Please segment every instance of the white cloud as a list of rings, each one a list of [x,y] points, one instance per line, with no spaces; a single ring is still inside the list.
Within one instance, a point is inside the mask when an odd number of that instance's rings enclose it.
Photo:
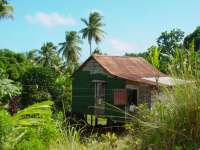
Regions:
[[[34,15],[28,15],[25,17],[28,22],[32,24],[40,24],[47,27],[54,27],[67,25],[70,26],[76,25],[76,20],[72,17],[67,17],[56,12],[50,13],[39,12]]]
[[[129,51],[135,49],[134,45],[130,43],[126,42],[116,39],[110,39],[109,42],[111,46],[111,48],[116,50],[123,51]]]

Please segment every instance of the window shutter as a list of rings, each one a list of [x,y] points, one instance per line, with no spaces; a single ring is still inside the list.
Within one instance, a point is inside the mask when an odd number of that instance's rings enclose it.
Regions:
[[[115,89],[114,92],[114,105],[126,105],[127,103],[127,90],[125,89]]]

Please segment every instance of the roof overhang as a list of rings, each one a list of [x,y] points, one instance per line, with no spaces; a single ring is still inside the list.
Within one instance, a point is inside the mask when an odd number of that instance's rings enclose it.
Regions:
[[[156,84],[157,84],[157,81],[159,85],[164,86],[173,86],[180,85],[184,84],[191,83],[191,81],[180,79],[175,78],[167,76],[165,77],[146,77],[142,78],[142,79],[153,82]]]

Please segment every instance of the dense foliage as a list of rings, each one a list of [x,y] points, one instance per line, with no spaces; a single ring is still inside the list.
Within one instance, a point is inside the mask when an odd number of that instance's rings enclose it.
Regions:
[[[24,107],[28,105],[32,104],[36,102],[40,102],[49,99],[47,100],[53,99],[54,95],[55,80],[56,78],[55,74],[50,68],[36,67],[37,68],[32,68],[26,72],[24,74],[22,77],[22,101],[21,101]]]
[[[193,33],[190,34],[185,37],[184,42],[184,47],[188,49],[190,47],[190,43],[194,42],[194,47],[195,51],[199,51],[200,49],[200,26],[198,26]]]
[[[191,150],[200,148],[199,134],[200,136],[199,129],[199,89],[199,85],[198,81],[193,83],[187,84],[175,87],[173,90],[169,89],[164,89],[164,94],[165,96],[155,103],[151,111],[147,109],[140,107],[139,111],[137,116],[134,116],[135,120],[134,120],[131,128],[133,135],[136,139],[140,139],[141,143],[140,145],[140,149],[153,149],[157,150],[164,149],[186,149]]]
[[[7,1],[9,0],[0,0],[0,19],[4,18],[8,18],[12,17],[13,10],[13,6],[11,6],[9,2]]]
[[[19,85],[15,85],[12,80],[8,79],[0,79],[0,104],[3,103],[8,102],[8,100],[12,98],[12,97],[20,94],[21,93],[21,89]]]
[[[15,81],[19,81],[21,76],[25,71],[28,67],[30,67],[29,61],[27,60],[24,54],[20,53],[16,53],[10,50],[6,49],[1,49],[0,52],[0,70],[4,72],[8,78]]]
[[[48,149],[71,150],[84,149],[101,150],[142,149],[154,149],[179,150],[186,149],[191,150],[200,148],[200,87],[199,83],[200,75],[200,55],[199,51],[200,47],[200,26],[195,31],[184,38],[184,32],[179,29],[173,29],[169,31],[162,32],[157,39],[157,45],[149,47],[147,51],[138,54],[132,53],[126,53],[125,56],[138,56],[143,57],[149,61],[153,66],[168,74],[184,79],[188,80],[187,84],[179,85],[169,89],[162,89],[163,93],[163,97],[156,97],[151,110],[144,104],[137,107],[134,115],[126,114],[133,118],[130,123],[126,123],[124,127],[128,130],[125,135],[118,135],[109,132],[104,134],[99,133],[93,134],[88,133],[84,136],[84,129],[79,128],[68,123],[67,113],[71,110],[72,88],[72,75],[79,65],[80,52],[81,52],[79,32],[73,31],[66,32],[65,41],[56,45],[51,42],[44,43],[39,50],[33,49],[26,53],[17,53],[7,49],[0,49],[0,149],[33,150],[44,150]],[[90,55],[92,52],[92,40],[98,45],[104,35],[102,17],[99,13],[94,12],[89,15],[88,20],[81,19],[85,26],[80,32],[83,39],[87,39],[90,47]],[[13,7],[5,0],[0,0],[0,19],[12,16]],[[104,53],[97,47],[93,53],[101,55]]]

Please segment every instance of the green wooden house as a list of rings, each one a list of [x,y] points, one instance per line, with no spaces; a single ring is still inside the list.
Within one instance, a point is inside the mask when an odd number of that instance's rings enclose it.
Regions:
[[[165,78],[166,76],[165,74],[161,73],[150,64],[143,58],[139,57],[115,56],[93,55],[87,59],[73,75],[72,88],[72,112],[80,114],[91,114],[97,117],[105,117],[114,120],[126,119],[126,116],[124,112],[128,112],[135,111],[133,106],[142,103],[146,103],[151,107],[151,95],[152,91],[156,88],[156,82],[151,79],[157,76]]]

